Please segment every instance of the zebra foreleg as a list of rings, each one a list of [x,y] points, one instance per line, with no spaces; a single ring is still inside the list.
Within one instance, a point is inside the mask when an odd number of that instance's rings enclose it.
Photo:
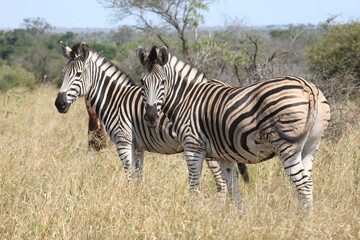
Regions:
[[[136,176],[136,169],[135,156],[135,152],[132,144],[130,143],[126,143],[123,141],[119,141],[121,142],[117,142],[117,151],[120,158],[123,164],[124,169],[128,179],[130,182],[130,180],[135,178]]]
[[[216,184],[218,197],[223,201],[225,201],[226,197],[227,186],[225,178],[225,176],[222,172],[219,161],[216,160],[211,158],[205,158],[206,162],[209,168],[212,173]]]
[[[189,174],[189,192],[191,193],[195,193],[195,196],[196,195],[200,188],[200,179],[202,171],[203,162],[205,154],[205,151],[197,149],[196,151],[193,151],[193,146],[191,147],[185,147],[184,153],[186,160],[188,168]]]
[[[139,184],[142,180],[143,174],[144,154],[144,151],[135,151],[135,166],[136,170],[135,171],[135,177],[138,183],[139,181]]]

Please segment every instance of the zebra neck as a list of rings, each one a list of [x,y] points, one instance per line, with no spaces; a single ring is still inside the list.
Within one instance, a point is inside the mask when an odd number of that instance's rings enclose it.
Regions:
[[[104,101],[109,100],[114,92],[127,87],[136,85],[127,74],[120,70],[113,64],[103,56],[92,50],[91,60],[89,64],[89,72],[90,76],[91,86],[88,96],[89,101],[90,99],[91,106],[99,117],[102,118],[102,111],[99,109]]]
[[[184,102],[189,100],[194,93],[194,88],[199,84],[208,82],[208,80],[203,72],[202,72],[196,67],[186,62],[175,55],[170,54],[168,63],[164,67],[169,80],[167,90],[165,94],[165,102],[163,106],[162,110],[172,121],[176,118],[179,111],[177,111]]]
[[[110,78],[111,82],[116,81],[117,86],[118,85],[125,86],[134,86],[135,84],[131,78],[126,73],[121,70],[110,61],[100,54],[93,50],[92,49],[90,57],[89,55],[89,57],[92,64],[91,63],[90,68],[91,75],[92,73],[91,79],[93,83],[98,84],[102,82],[105,78]]]

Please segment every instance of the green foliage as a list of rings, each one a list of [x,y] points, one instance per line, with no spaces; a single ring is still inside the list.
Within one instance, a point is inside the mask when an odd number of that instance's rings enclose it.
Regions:
[[[330,26],[328,26],[324,32],[308,50],[307,56],[311,69],[312,70],[317,72],[325,79],[327,79],[348,73],[353,77],[360,78],[360,22],[355,21],[345,24],[337,24]]]
[[[236,49],[230,48],[227,42],[218,42],[213,44],[215,44],[215,49],[214,54],[220,54],[224,60],[230,64],[231,65],[236,65],[239,67],[245,66],[249,59],[244,50],[242,49]]]
[[[122,0],[100,0],[101,3],[107,8],[113,9],[117,18],[121,20],[129,16],[133,16],[138,20],[138,24],[134,27],[143,31],[151,33],[159,39],[163,43],[161,44],[168,47],[173,45],[172,42],[165,38],[166,32],[163,30],[170,28],[176,32],[178,38],[181,42],[183,55],[191,62],[192,62],[189,51],[190,46],[186,34],[188,27],[198,27],[200,23],[204,22],[202,11],[208,10],[207,5],[213,2],[213,0],[200,0],[196,1],[192,0],[136,0],[132,1]],[[156,25],[154,23],[154,18],[158,19]]]
[[[232,25],[222,29],[215,30],[193,28],[204,22],[202,13],[207,10],[207,5],[215,1],[210,0],[192,1],[188,0],[134,1],[127,1],[119,0],[113,1],[103,0],[114,10],[123,10],[129,15],[145,11],[160,20],[158,25],[151,25],[156,21],[147,14],[141,16],[148,18],[142,20],[135,28],[145,31],[138,31],[128,26],[121,26],[112,32],[94,32],[78,33],[68,32],[61,34],[48,33],[46,30],[50,28],[43,19],[27,19],[24,24],[25,28],[8,31],[0,31],[0,58],[1,78],[0,89],[7,89],[19,86],[36,86],[40,83],[50,83],[60,86],[62,82],[62,76],[61,71],[67,61],[59,52],[59,40],[63,41],[71,48],[75,43],[84,41],[91,47],[102,54],[131,76],[136,82],[142,69],[137,62],[135,51],[139,45],[148,48],[155,44],[160,46],[167,45],[172,51],[200,68],[207,76],[223,80],[235,86],[285,74],[307,74],[307,62],[313,71],[324,73],[323,78],[329,77],[351,71],[352,76],[359,77],[360,28],[358,22],[341,25],[334,25],[331,20],[317,27],[308,25],[290,25],[278,30],[275,25],[264,29],[252,29],[239,25]],[[306,57],[308,61],[304,62],[304,53],[307,46],[311,46]],[[289,71],[289,64],[297,68],[293,71]],[[175,22],[169,22],[174,16],[178,16]],[[15,71],[5,70],[4,67],[17,69]],[[166,15],[158,15],[153,11],[158,11]]]
[[[58,40],[60,40],[67,43],[67,44],[71,46],[75,44],[76,42],[75,43],[75,39],[77,35],[78,34],[72,33],[74,32],[67,31],[65,34],[61,35],[60,39]]]
[[[136,37],[135,37],[129,41],[118,47],[117,50],[116,60],[114,62],[121,70],[125,72],[138,84],[140,84],[139,79],[140,79],[140,75],[142,71],[142,66],[139,64],[135,53],[138,46],[143,45],[145,41],[148,45],[145,47],[151,46],[150,44],[156,43],[156,38],[154,37],[148,36],[141,34]]]
[[[270,36],[273,38],[286,39],[286,40],[290,39],[291,35],[291,30],[287,29],[289,30],[274,30],[270,31]]]
[[[0,66],[0,91],[6,91],[15,87],[21,86],[33,89],[36,87],[36,82],[34,76],[34,75],[27,71],[23,68],[19,66],[14,66],[2,65],[4,66]]]
[[[91,45],[92,48],[103,55],[109,60],[111,60],[115,58],[116,54],[116,47],[111,45],[103,44],[99,43],[95,43]]]
[[[47,75],[49,71],[49,64],[48,64],[51,58],[49,52],[45,46],[45,44],[37,44],[28,49],[24,56],[23,61],[23,67],[27,70],[34,73],[35,74],[35,78],[42,83],[47,82]]]
[[[7,39],[0,39],[0,53],[1,59],[8,60],[11,55],[14,51],[14,48],[9,44],[8,43],[6,40]]]
[[[15,57],[21,56],[26,49],[33,44],[33,39],[25,33],[25,31],[21,29],[15,29],[12,31],[8,31],[4,33],[0,34],[0,55],[3,60],[13,61]]]
[[[109,34],[111,35],[110,39],[115,43],[117,47],[121,46],[126,43],[130,41],[134,38],[135,33],[133,29],[131,27],[127,26],[120,26],[117,31],[113,31]]]
[[[202,11],[208,11],[208,8],[206,4],[201,1],[192,1],[189,7],[189,12],[184,21],[184,25],[189,24],[189,25],[194,27],[198,27],[200,23],[204,23],[204,18],[201,12]]]

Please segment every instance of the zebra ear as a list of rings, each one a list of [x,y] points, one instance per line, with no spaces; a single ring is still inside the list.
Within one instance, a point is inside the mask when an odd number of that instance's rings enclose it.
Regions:
[[[143,47],[139,46],[136,52],[136,54],[138,58],[139,63],[143,66],[145,66],[147,62],[148,53],[146,51]]]
[[[59,43],[60,47],[60,51],[64,57],[70,60],[71,59],[72,59],[71,55],[72,49],[68,47],[61,41]]]
[[[81,57],[85,60],[88,58],[89,54],[89,47],[85,42],[81,42],[79,49],[79,53]]]
[[[164,65],[168,62],[169,56],[168,57],[169,53],[167,47],[164,46],[160,48],[158,54],[158,60],[159,64],[163,66]]]

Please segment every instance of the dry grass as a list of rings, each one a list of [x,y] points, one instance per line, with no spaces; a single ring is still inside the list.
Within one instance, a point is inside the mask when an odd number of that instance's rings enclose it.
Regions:
[[[241,192],[247,212],[247,216],[241,216],[231,203],[223,204],[216,199],[214,182],[208,169],[204,168],[201,193],[197,201],[189,201],[186,164],[181,154],[168,156],[146,153],[145,158],[144,181],[140,186],[127,183],[120,161],[113,145],[98,154],[87,149],[87,117],[83,100],[78,100],[66,115],[59,114],[54,106],[54,102],[57,92],[55,88],[46,86],[31,93],[19,90],[0,95],[0,239],[301,239],[360,239],[360,192],[359,188],[360,174],[360,125],[350,126],[337,142],[328,141],[322,143],[321,148],[315,160],[313,171],[314,189],[314,206],[312,214],[305,214],[299,210],[295,189],[276,159],[260,164],[248,166],[252,183],[245,185],[240,181]]]

